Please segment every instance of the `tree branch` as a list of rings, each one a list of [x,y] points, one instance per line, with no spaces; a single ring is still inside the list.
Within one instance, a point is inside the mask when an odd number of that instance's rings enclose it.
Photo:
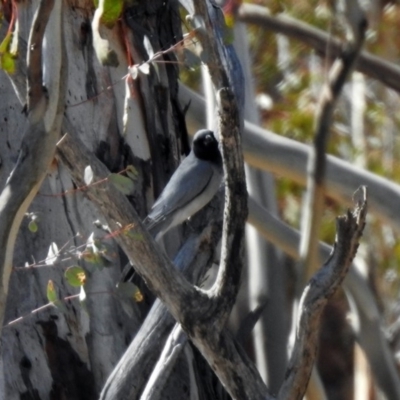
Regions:
[[[174,367],[179,356],[187,343],[187,335],[182,329],[181,325],[176,324],[172,330],[157,362],[142,394],[139,400],[157,400],[163,398],[164,387]]]
[[[348,211],[346,215],[337,218],[337,236],[333,252],[322,268],[315,274],[304,291],[300,303],[301,313],[298,326],[296,341],[288,369],[288,373],[278,396],[278,400],[291,399],[301,399],[304,395],[314,362],[317,349],[319,325],[320,318],[325,305],[335,292],[345,277],[358,248],[360,238],[364,229],[367,210],[366,190],[364,186],[356,192],[356,208],[352,211]]]
[[[225,179],[225,210],[221,256],[221,260],[216,281],[210,291],[211,296],[216,298],[218,304],[212,320],[222,329],[230,313],[236,298],[240,285],[240,280],[244,257],[244,228],[247,217],[247,197],[241,141],[239,133],[240,127],[239,115],[233,93],[225,87],[216,94],[219,108],[219,116],[222,152],[224,161]]]
[[[345,44],[345,48],[332,66],[327,81],[323,86],[317,111],[315,127],[315,135],[309,158],[306,203],[303,213],[304,227],[300,245],[300,253],[302,266],[301,271],[300,287],[302,288],[307,281],[320,265],[318,251],[319,235],[324,206],[325,194],[326,152],[333,112],[338,98],[360,52],[364,41],[367,24],[360,9],[361,17],[355,29],[354,39]]]
[[[374,296],[367,282],[353,264],[343,283],[344,288],[354,301],[360,320],[360,328],[357,334],[357,339],[365,352],[378,384],[388,398],[398,398],[400,394],[400,384],[394,359],[388,343],[381,328],[381,316]],[[278,218],[274,216],[249,197],[249,215],[248,222],[256,228],[263,235],[265,239],[278,247],[295,260],[300,259],[299,251],[300,233],[287,225]],[[332,251],[332,247],[320,241],[319,246],[320,259],[327,259]]]
[[[180,322],[192,341],[200,350],[223,384],[234,398],[246,399],[265,399],[267,390],[256,369],[245,353],[235,342],[231,336],[214,328],[210,321],[204,320],[203,315],[213,315],[215,308],[215,302],[207,297],[206,293],[190,285],[174,267],[165,254],[159,254],[157,246],[151,237],[143,227],[137,215],[124,195],[111,186],[101,187],[97,185],[88,187],[85,193],[92,202],[98,206],[112,231],[122,233],[114,237],[136,267],[137,272],[143,277],[148,285],[160,299],[164,302],[175,319]],[[71,127],[69,133],[58,143],[58,156],[69,171],[73,179],[78,186],[85,186],[83,172],[89,164],[93,172],[93,178],[96,182],[108,176],[107,168],[90,152],[84,146],[78,138],[72,136]]]
[[[237,12],[238,19],[243,22],[256,24],[275,32],[280,33],[301,41],[314,49],[324,57],[330,57],[332,60],[340,55],[342,47],[341,41],[318,29],[296,19],[290,17],[284,14],[276,15],[271,15],[270,11],[265,7],[253,4],[246,3],[242,3]],[[383,83],[396,91],[400,92],[400,67],[393,63],[384,60],[365,51],[363,51],[356,62],[355,67],[357,70]]]
[[[173,326],[175,321],[163,303],[157,298],[132,342],[107,379],[100,396],[100,400],[125,399],[137,398],[142,391],[147,379],[151,372],[162,349],[163,344]],[[220,240],[221,232],[220,221],[217,220],[217,227],[206,227],[198,237],[189,239],[183,246],[174,260],[175,267],[182,272],[190,282],[197,282],[212,258],[215,250],[215,243]]]

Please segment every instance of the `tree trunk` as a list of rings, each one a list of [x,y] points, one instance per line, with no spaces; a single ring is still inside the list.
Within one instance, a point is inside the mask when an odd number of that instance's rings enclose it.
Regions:
[[[38,230],[34,234],[28,227],[30,216],[23,219],[16,243],[2,338],[2,366],[4,373],[0,397],[8,399],[97,399],[106,379],[137,331],[148,309],[148,298],[140,303],[125,299],[121,302],[115,294],[115,287],[121,276],[121,270],[127,261],[111,238],[106,241],[114,255],[108,268],[100,268],[78,257],[92,232],[98,238],[105,238],[109,233],[99,227],[104,223],[97,209],[84,197],[84,190],[74,190],[74,185],[65,167],[54,159],[51,169],[29,209],[31,216],[36,215]],[[101,36],[110,38],[119,63],[118,67],[105,67],[98,62],[92,41],[97,36],[91,25],[94,10],[90,1],[63,1],[62,16],[66,58],[62,62],[69,72],[66,84],[65,117],[74,133],[112,172],[118,172],[132,164],[137,171],[137,179],[129,200],[143,218],[153,197],[157,196],[179,161],[181,150],[188,147],[183,115],[178,100],[178,67],[172,63],[159,62],[148,75],[140,73],[138,79],[126,81],[127,66],[148,59],[145,38],[150,42],[154,52],[167,49],[181,39],[180,20],[176,2],[157,1],[141,2],[126,10],[112,30],[102,27]],[[8,77],[0,71],[1,102],[0,139],[1,158],[0,183],[2,188],[17,160],[25,119],[19,99],[25,99],[24,68],[26,61],[26,47],[34,13],[40,2],[18,3],[20,64],[23,69]],[[85,288],[87,295],[86,306],[82,307],[77,299],[62,301],[63,306],[50,308],[30,314],[34,310],[47,303],[46,290],[49,280],[53,280],[59,299],[79,293],[79,289],[70,286],[64,276],[65,268],[77,264],[88,270]],[[169,390],[175,398],[182,398],[186,380],[182,378],[172,380]],[[44,264],[52,242],[58,246],[59,256],[53,266]],[[171,51],[158,61],[175,61],[175,55]],[[44,70],[48,59],[57,55],[44,54]],[[19,317],[23,319],[7,325]]]

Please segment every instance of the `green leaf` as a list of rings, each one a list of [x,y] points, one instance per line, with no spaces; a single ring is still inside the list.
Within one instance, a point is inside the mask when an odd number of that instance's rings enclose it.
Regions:
[[[66,306],[60,298],[59,300],[58,294],[57,294],[54,282],[51,280],[49,280],[47,286],[47,297],[48,301],[58,308],[61,312],[65,313],[68,311]]]
[[[8,32],[4,39],[3,40],[0,45],[0,55],[2,55],[8,51],[12,36],[12,32]]]
[[[78,266],[73,266],[69,268],[65,271],[64,275],[67,281],[71,286],[75,287],[79,287],[83,286],[86,282],[87,277],[86,273],[84,269]]]
[[[47,286],[47,297],[48,301],[53,303],[59,300],[56,291],[54,283],[52,280],[49,280]]]
[[[124,194],[129,195],[133,193],[135,185],[132,179],[128,177],[126,177],[122,175],[113,173],[114,174],[110,174],[108,178],[110,182],[112,182],[116,188]]]
[[[15,70],[15,61],[14,57],[11,53],[10,51],[10,47],[12,36],[12,32],[8,32],[6,36],[0,45],[0,68],[1,68],[8,73],[12,74]]]
[[[103,11],[101,19],[101,22],[107,27],[111,29],[117,21],[121,14],[123,9],[123,0],[103,0]]]
[[[31,220],[28,225],[28,230],[29,228],[30,232],[35,233],[38,231],[38,226],[36,222],[37,221]]]
[[[123,297],[129,298],[135,300],[136,302],[140,302],[143,301],[143,295],[138,287],[131,282],[120,282],[117,286],[117,294]]]
[[[6,72],[10,74],[13,74],[15,71],[15,62],[14,58],[11,54],[7,52],[7,53],[1,55],[1,68]]]

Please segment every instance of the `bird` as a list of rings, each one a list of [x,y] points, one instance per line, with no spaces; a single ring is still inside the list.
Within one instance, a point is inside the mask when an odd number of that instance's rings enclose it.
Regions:
[[[215,137],[213,131],[206,129],[200,129],[194,136],[192,150],[175,171],[162,192],[152,207],[148,215],[143,222],[145,226],[156,241],[160,240],[162,236],[172,228],[182,223],[201,209],[208,204],[217,192],[223,177],[222,157],[218,146],[218,142]]]
[[[223,177],[222,157],[213,131],[201,128],[194,136],[192,150],[178,167],[157,199],[143,223],[156,242],[164,249],[160,240],[170,229],[180,224],[200,210],[212,199],[217,192]],[[132,263],[128,262],[123,269],[121,282],[132,282],[135,278],[135,270]]]

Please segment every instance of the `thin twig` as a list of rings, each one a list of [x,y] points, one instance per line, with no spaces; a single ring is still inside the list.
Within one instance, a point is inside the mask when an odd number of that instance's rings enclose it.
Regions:
[[[318,251],[319,235],[324,206],[325,190],[326,160],[326,149],[328,141],[333,112],[338,98],[346,80],[351,72],[361,50],[364,41],[366,26],[366,21],[362,19],[355,40],[347,43],[339,58],[335,62],[331,68],[327,82],[323,86],[316,117],[315,136],[309,159],[307,187],[307,195],[304,216],[304,226],[300,249],[302,266],[301,271],[300,288],[302,288],[306,282],[316,270],[320,264]]]

